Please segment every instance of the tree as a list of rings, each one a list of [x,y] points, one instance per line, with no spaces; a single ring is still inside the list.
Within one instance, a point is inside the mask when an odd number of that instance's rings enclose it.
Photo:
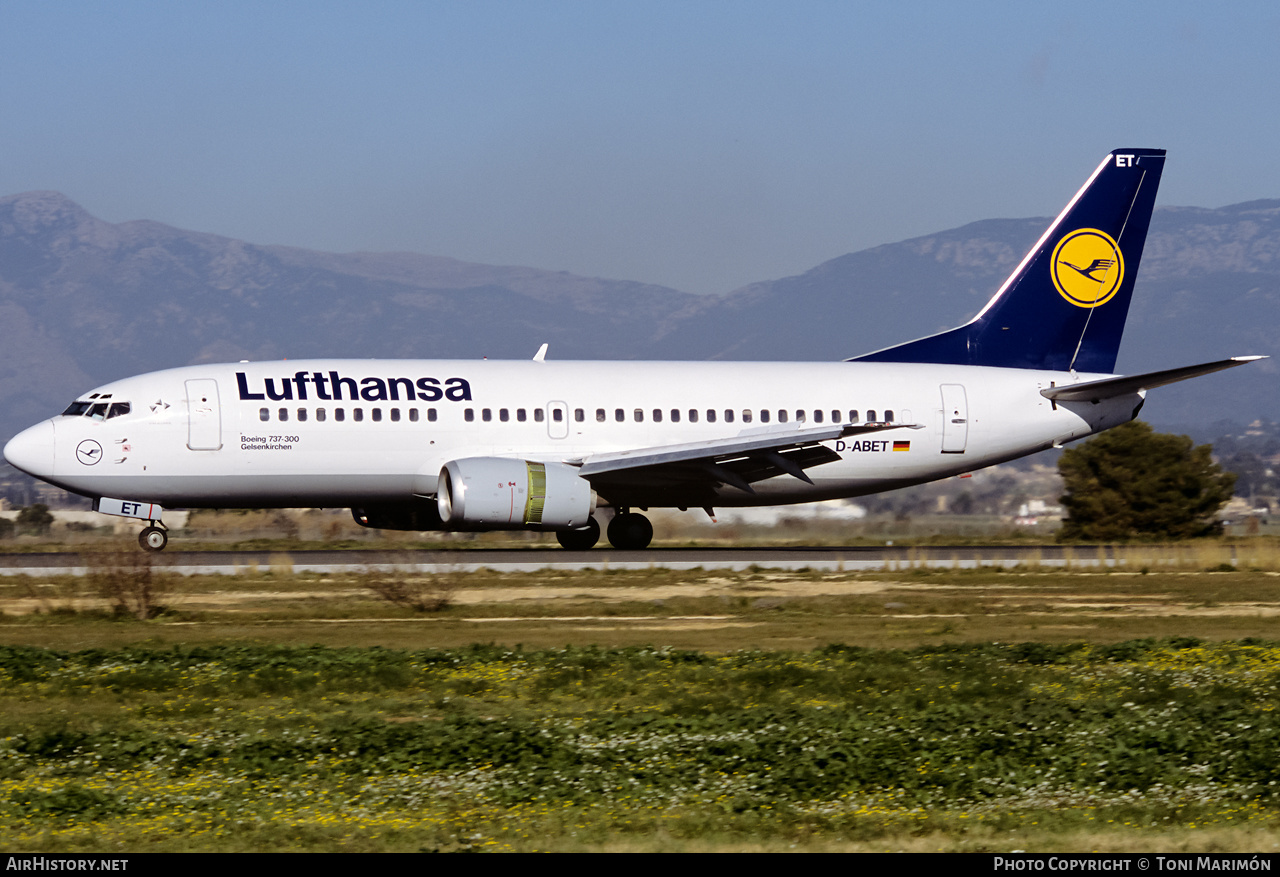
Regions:
[[[1195,447],[1189,437],[1155,433],[1147,423],[1135,421],[1114,428],[1079,447],[1064,451],[1058,465],[1067,490],[1061,500],[1068,513],[1058,538],[1109,541],[1135,539],[1179,539],[1220,534],[1222,526],[1214,517],[1231,497],[1236,477],[1212,461],[1210,445]]]
[[[37,535],[48,535],[54,519],[49,511],[47,505],[40,503],[36,503],[21,510],[17,517],[16,524],[19,532]]]

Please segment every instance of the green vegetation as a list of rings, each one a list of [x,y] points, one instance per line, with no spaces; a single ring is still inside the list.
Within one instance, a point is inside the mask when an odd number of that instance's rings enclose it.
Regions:
[[[1280,737],[1279,550],[1266,539],[1247,543],[1054,549],[1054,561],[1068,567],[933,569],[914,551],[883,572],[675,570],[409,573],[382,569],[328,576],[293,573],[286,553],[240,576],[177,576],[111,555],[86,557],[89,575],[0,581],[0,844],[23,850],[1132,850],[1272,850],[1280,816],[1275,756]]]
[[[1183,638],[1100,645],[988,644],[885,650],[832,646],[809,652],[747,651],[719,654],[653,648],[524,650],[490,646],[443,650],[253,646],[99,649],[76,652],[0,647],[0,842],[9,849],[72,850],[283,849],[456,850],[772,848],[898,848],[924,837],[928,849],[1078,848],[1079,837],[1148,836],[1153,846],[1190,827],[1274,832],[1279,814],[1274,754],[1280,741],[1280,644],[1258,641],[1211,643]]]
[[[40,536],[49,535],[54,519],[46,504],[36,503],[22,509],[16,517],[16,532]]]
[[[1148,424],[1134,420],[1106,432],[1076,448],[1066,449],[1058,463],[1067,490],[1061,501],[1069,513],[1058,534],[1060,540],[1120,541],[1129,539],[1174,540],[1219,534],[1223,527],[1214,517],[1231,498],[1236,475],[1225,472],[1211,459],[1212,448],[1206,444],[1195,448],[1188,437],[1154,433]]]

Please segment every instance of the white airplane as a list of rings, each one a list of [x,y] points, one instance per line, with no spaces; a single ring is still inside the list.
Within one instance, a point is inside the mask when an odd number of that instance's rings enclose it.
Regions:
[[[636,510],[786,504],[864,495],[962,474],[1091,435],[1135,418],[1148,389],[1263,358],[1241,357],[1134,376],[1112,374],[1164,162],[1164,150],[1126,149],[1110,153],[978,315],[956,329],[837,363],[548,362],[545,345],[531,361],[324,360],[189,366],[114,381],[77,398],[65,411],[18,434],[3,449],[8,462],[26,473],[93,500],[97,511],[148,521],[139,543],[151,551],[165,548],[164,507],[348,507],[364,527],[418,530],[553,529],[564,548],[589,548],[599,540],[602,519],[615,548],[644,548],[652,538],[652,524]]]

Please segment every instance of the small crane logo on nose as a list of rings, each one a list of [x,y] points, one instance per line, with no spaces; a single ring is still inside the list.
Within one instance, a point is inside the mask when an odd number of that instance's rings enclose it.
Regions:
[[[76,453],[77,460],[85,465],[93,465],[99,462],[102,458],[102,447],[96,440],[84,440],[77,446]]]

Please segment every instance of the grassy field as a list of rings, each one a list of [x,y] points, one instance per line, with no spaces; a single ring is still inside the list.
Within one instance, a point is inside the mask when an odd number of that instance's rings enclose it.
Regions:
[[[0,580],[0,844],[11,850],[1052,850],[1275,851],[1280,820],[1280,635],[1280,577],[1262,547],[1232,568],[1204,546],[1165,569],[1158,553],[1118,571],[1037,569],[946,571],[909,568],[875,574],[690,571],[313,576],[293,575],[286,557],[255,575],[180,579],[99,557],[89,578]],[[125,598],[141,577],[152,594],[146,612]]]

